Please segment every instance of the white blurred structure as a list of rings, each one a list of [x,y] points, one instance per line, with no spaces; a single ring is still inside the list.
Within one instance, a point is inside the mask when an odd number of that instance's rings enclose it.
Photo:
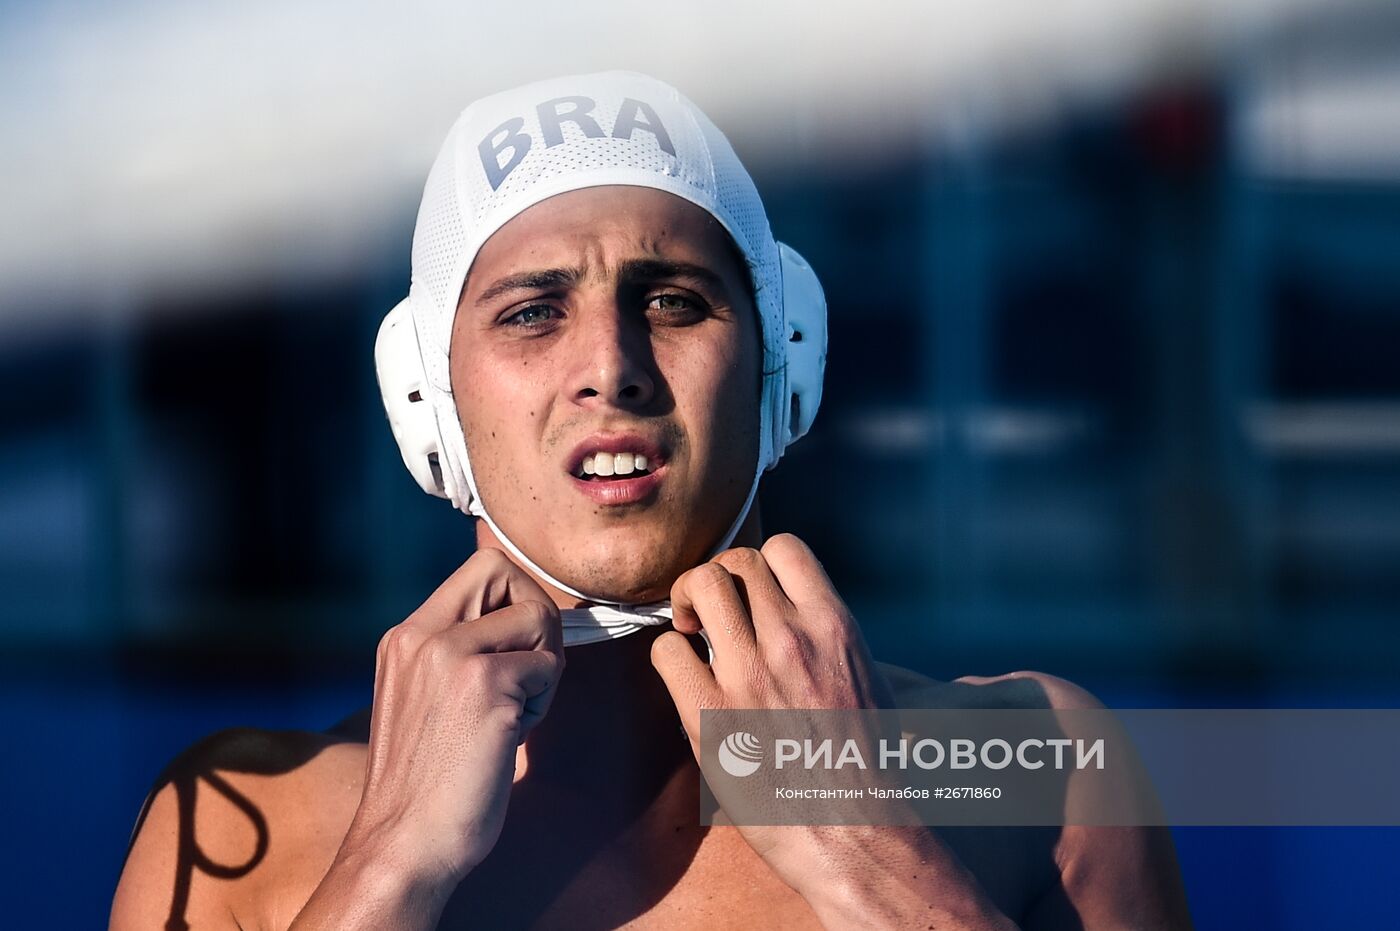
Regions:
[[[1275,178],[1326,181],[1393,181],[1400,177],[1400,4],[1387,4],[1366,10],[1366,16],[1340,17],[1284,29],[1252,63],[1242,88],[1238,121],[1239,142],[1246,165],[1257,174]]]
[[[7,129],[0,165],[6,231],[0,239],[0,326],[79,308],[121,310],[153,292],[200,293],[250,279],[309,281],[391,252],[408,255],[404,217],[410,214],[439,140],[460,108],[477,95],[550,74],[615,67],[647,71],[676,84],[705,107],[750,158],[834,162],[875,158],[940,126],[973,124],[986,133],[1118,95],[1180,71],[1215,70],[1222,59],[1323,18],[1360,16],[1385,4],[1348,0],[1083,0],[968,2],[931,0],[852,5],[843,15],[797,0],[762,4],[729,0],[664,7],[638,0],[600,4],[542,0],[529,4],[270,2],[263,0],[186,5],[141,1],[122,3],[21,3],[0,11],[0,115]],[[1250,118],[1268,165],[1277,163],[1267,144],[1296,127],[1339,151],[1332,162],[1378,164],[1400,174],[1400,133],[1394,120],[1378,143],[1364,141],[1379,111],[1393,112],[1400,72],[1392,69],[1362,88],[1263,88]]]

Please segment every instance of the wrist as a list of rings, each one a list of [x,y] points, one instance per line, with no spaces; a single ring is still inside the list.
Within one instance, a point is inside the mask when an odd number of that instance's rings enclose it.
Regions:
[[[1014,931],[1016,925],[995,907],[978,882],[946,845],[927,827],[887,827],[838,828],[840,843],[828,842],[820,859],[823,868],[799,871],[808,880],[797,889],[827,929],[933,927],[955,931]]]
[[[357,839],[353,830],[342,844],[329,873],[341,876],[341,881],[365,901],[377,903],[386,914],[439,914],[456,887],[470,870],[450,870],[437,863],[427,862],[413,850],[413,843],[397,843],[384,839],[368,841]]]
[[[289,931],[357,931],[390,927],[411,931],[426,931],[436,927],[450,892],[415,881],[410,875],[390,868],[384,863],[342,850],[294,920]]]

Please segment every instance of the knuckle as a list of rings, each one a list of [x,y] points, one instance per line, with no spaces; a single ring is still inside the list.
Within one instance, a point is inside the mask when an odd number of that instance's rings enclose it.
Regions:
[[[773,662],[784,663],[795,661],[802,653],[802,641],[794,630],[788,626],[783,626],[773,630],[764,632],[761,641],[766,655],[770,657]]]
[[[513,701],[498,701],[490,704],[482,711],[482,724],[490,729],[497,729],[505,733],[513,732],[519,725],[521,708]]]
[[[540,630],[547,629],[557,615],[557,608],[536,600],[522,601],[519,608],[522,614],[524,622],[534,629]]]
[[[427,639],[418,649],[417,654],[423,665],[434,672],[442,672],[449,668],[457,659],[457,652],[452,642],[443,636],[437,635]]]
[[[501,550],[491,548],[484,548],[476,551],[465,564],[467,571],[463,580],[472,587],[478,597],[485,595],[490,590],[504,582],[508,577],[513,565]]]
[[[716,557],[713,561],[729,570],[740,573],[756,568],[764,562],[763,557],[759,550],[751,547],[738,547],[727,550]]]
[[[532,587],[536,584],[529,574],[520,566],[499,550],[495,550],[496,556],[492,566],[492,579],[503,588],[507,588],[514,582],[520,582],[529,583]]]
[[[774,535],[763,543],[762,551],[765,556],[782,555],[797,555],[811,552],[806,544],[793,534],[784,532]]]
[[[819,634],[833,635],[847,633],[853,625],[853,618],[843,605],[839,604],[824,603],[806,608],[803,613],[808,627]]]
[[[501,550],[491,547],[484,547],[479,549],[467,560],[467,564],[479,569],[491,571],[500,570],[512,565],[509,560]]]
[[[545,654],[547,658],[546,669],[550,677],[551,681],[557,681],[563,671],[565,664],[565,660],[562,652],[558,653],[549,653]]]
[[[710,562],[691,569],[692,583],[699,591],[708,592],[726,584],[730,578],[728,570],[722,565],[716,562]]]
[[[390,628],[381,636],[377,649],[377,657],[380,662],[392,662],[400,659],[407,653],[411,652],[410,646],[407,642],[410,637],[409,628],[401,624]]]
[[[534,637],[546,645],[557,646],[562,653],[563,631],[558,607],[551,602],[547,603],[536,600],[521,601],[515,609],[521,612],[520,624]]]
[[[471,691],[483,690],[492,680],[494,676],[494,664],[490,661],[490,654],[470,654],[461,659],[456,672],[460,682]]]

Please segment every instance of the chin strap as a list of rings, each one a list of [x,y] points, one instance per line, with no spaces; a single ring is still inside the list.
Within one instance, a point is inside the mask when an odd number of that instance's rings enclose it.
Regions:
[[[583,608],[561,609],[566,647],[605,641],[622,637],[650,626],[661,626],[669,623],[672,616],[671,604],[667,601],[652,604],[621,607],[594,604]]]
[[[565,647],[576,646],[620,638],[636,632],[646,627],[667,625],[672,619],[672,608],[669,600],[652,604],[621,607],[594,605],[583,608],[561,609]],[[714,652],[708,636],[702,629],[701,635],[709,649],[709,661],[713,662]]]

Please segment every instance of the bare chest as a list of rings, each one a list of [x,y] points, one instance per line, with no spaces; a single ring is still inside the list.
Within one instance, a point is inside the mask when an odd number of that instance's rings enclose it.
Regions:
[[[462,883],[443,917],[440,928],[495,926],[544,929],[681,928],[749,928],[756,922],[793,928],[821,927],[803,899],[772,872],[734,827],[702,827],[696,823],[693,800],[678,806],[673,786],[639,817],[622,826],[590,820],[578,805],[570,806],[571,819],[541,803],[517,810],[490,857]]]
[[[439,928],[502,927],[547,929],[748,928],[756,924],[797,928],[821,927],[807,903],[774,873],[733,827],[703,828],[695,823],[694,785],[679,778],[634,819],[590,819],[586,801],[518,784],[502,836],[491,855],[462,882],[443,915]],[[318,805],[293,806],[320,814],[289,830],[274,830],[264,880],[245,898],[246,914],[258,914],[264,926],[284,928],[309,897],[334,856],[358,799],[360,758],[347,758],[340,777],[319,780]],[[1003,912],[1015,919],[1057,873],[1053,858],[1056,829],[960,828],[939,833]],[[326,800],[344,795],[334,806]]]
[[[621,856],[604,856],[578,873],[534,925],[538,928],[716,929],[745,929],[761,926],[801,929],[822,927],[804,900],[773,873],[733,828],[712,828],[696,843],[685,837],[670,854],[662,853],[648,868],[638,869],[632,852],[620,851]]]

